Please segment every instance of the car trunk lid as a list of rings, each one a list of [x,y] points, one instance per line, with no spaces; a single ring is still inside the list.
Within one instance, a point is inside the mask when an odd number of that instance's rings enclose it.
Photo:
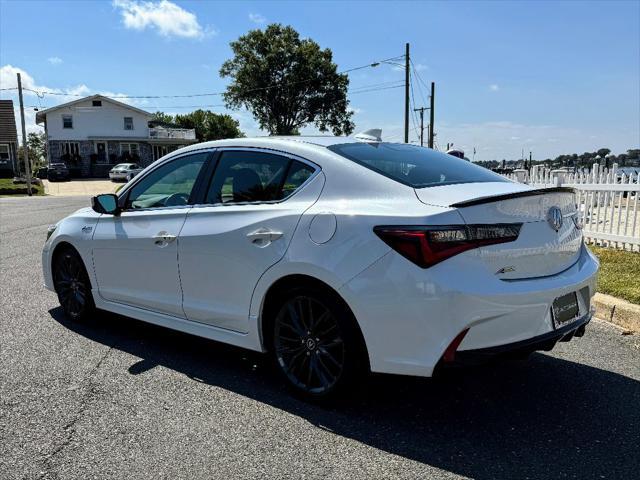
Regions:
[[[482,225],[522,223],[518,239],[508,243],[479,247],[480,258],[490,274],[504,280],[512,280],[547,276],[556,274],[571,266],[578,259],[582,243],[582,233],[574,221],[577,214],[573,189],[567,188],[533,189],[520,183],[486,183],[463,184],[417,189],[416,194],[422,202],[456,208],[466,223],[472,225]]]

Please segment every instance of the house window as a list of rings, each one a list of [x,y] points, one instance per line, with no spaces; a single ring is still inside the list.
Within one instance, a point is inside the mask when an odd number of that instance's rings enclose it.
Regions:
[[[121,156],[127,155],[131,157],[135,156],[139,156],[139,151],[138,144],[136,143],[122,143],[121,142],[120,147]]]
[[[7,164],[9,161],[9,152],[10,152],[8,144],[0,144],[0,164]]]
[[[62,115],[63,124],[63,128],[66,129],[72,129],[73,127],[73,122],[72,115]]]
[[[63,155],[68,154],[72,156],[75,155],[79,155],[79,142],[64,142],[62,143],[61,144],[61,151],[62,149],[61,155]]]
[[[124,129],[127,130],[133,130],[133,118],[131,117],[124,117]]]
[[[93,100],[92,102],[92,106],[95,107],[101,107],[102,105],[102,104],[101,100]]]

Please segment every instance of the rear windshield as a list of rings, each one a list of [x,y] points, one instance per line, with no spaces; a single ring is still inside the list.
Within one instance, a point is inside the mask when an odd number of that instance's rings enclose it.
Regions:
[[[508,182],[507,179],[491,171],[467,161],[450,155],[414,145],[391,143],[370,143],[359,142],[333,145],[326,147],[331,151],[383,175],[399,182],[416,188],[420,188],[461,183],[492,182]]]

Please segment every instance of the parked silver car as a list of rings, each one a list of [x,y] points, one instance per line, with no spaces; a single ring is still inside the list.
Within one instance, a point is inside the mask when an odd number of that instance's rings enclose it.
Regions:
[[[142,171],[138,164],[132,163],[123,163],[117,165],[109,171],[109,178],[113,181],[129,181],[139,173]]]

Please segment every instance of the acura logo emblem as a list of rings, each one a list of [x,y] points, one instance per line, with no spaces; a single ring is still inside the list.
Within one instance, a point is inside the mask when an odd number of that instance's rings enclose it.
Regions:
[[[549,224],[556,232],[559,231],[563,224],[563,217],[561,209],[556,206],[554,206],[549,209],[547,216],[547,220]]]

